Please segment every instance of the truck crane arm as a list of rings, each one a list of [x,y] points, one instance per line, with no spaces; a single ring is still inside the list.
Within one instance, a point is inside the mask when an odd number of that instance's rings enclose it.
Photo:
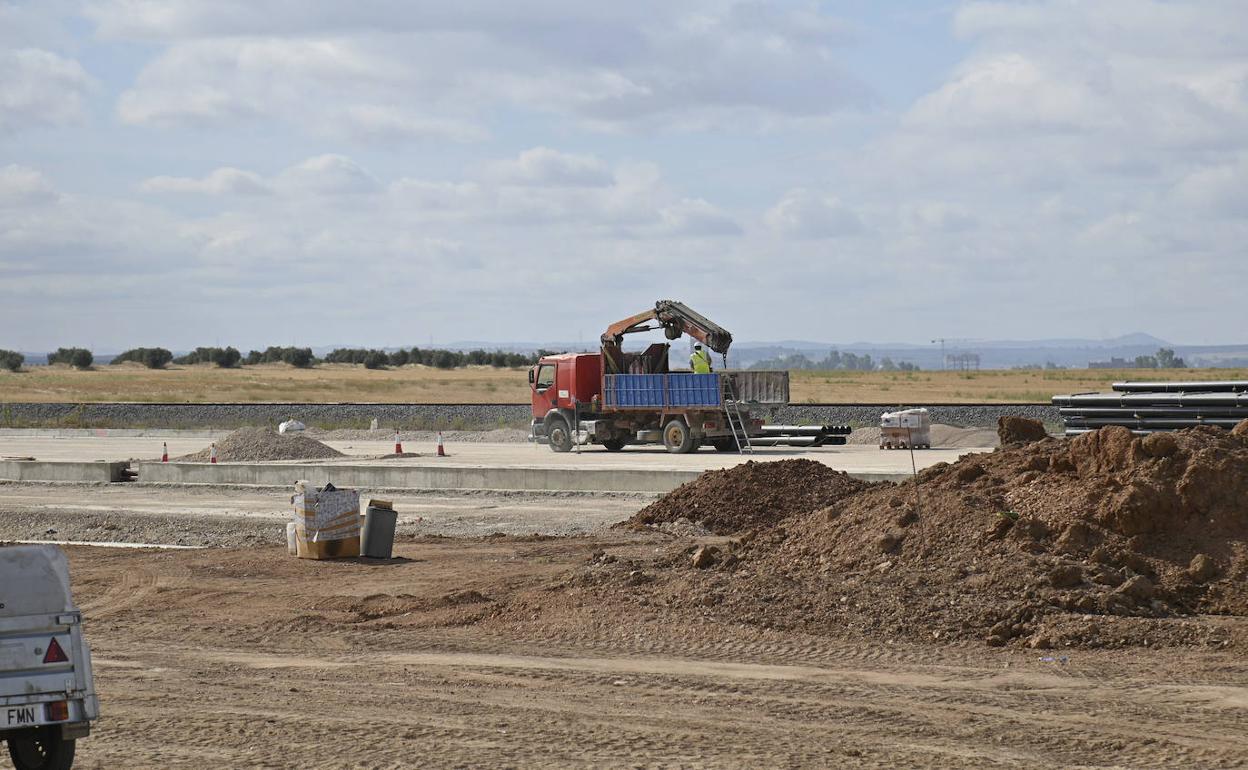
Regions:
[[[662,329],[669,340],[679,339],[682,334],[687,334],[701,342],[715,352],[725,356],[732,342],[732,334],[680,302],[671,300],[658,300],[653,308],[612,324],[601,336],[601,342],[604,349],[619,347],[625,334]],[[657,326],[646,325],[652,320],[658,322]]]

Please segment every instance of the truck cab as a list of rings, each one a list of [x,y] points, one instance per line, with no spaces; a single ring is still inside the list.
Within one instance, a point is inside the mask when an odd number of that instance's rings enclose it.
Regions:
[[[65,770],[72,766],[77,738],[87,737],[98,712],[89,648],[82,634],[81,614],[71,598],[68,563],[64,552],[57,546],[26,545],[0,548],[0,740],[6,740],[11,759],[18,770]]]

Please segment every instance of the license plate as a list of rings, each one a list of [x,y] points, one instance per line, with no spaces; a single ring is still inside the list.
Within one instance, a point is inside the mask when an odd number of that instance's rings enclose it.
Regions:
[[[39,723],[37,716],[39,710],[39,706],[21,706],[19,707],[5,707],[6,725],[8,727],[33,726]]]

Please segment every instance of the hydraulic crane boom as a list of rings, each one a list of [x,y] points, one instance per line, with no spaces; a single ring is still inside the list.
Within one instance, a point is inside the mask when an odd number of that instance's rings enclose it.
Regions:
[[[658,300],[654,308],[614,323],[600,336],[604,350],[618,350],[624,335],[637,332],[656,330],[662,328],[668,340],[677,340],[683,334],[687,334],[701,342],[712,350],[725,356],[732,342],[732,336],[729,332],[680,302],[669,300]],[[648,326],[648,321],[657,321],[659,326]]]

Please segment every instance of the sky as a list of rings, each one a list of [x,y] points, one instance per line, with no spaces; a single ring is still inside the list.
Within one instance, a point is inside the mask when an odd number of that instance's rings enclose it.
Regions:
[[[416,345],[450,341],[593,340],[608,325],[666,298],[682,300],[745,340],[894,341],[1111,337],[1139,330],[1185,344],[1238,343],[1248,317],[1248,4],[1240,0],[1093,0],[833,2],[458,0],[454,3],[368,0],[0,0],[0,348],[36,351],[75,345],[106,353],[137,346]]]

